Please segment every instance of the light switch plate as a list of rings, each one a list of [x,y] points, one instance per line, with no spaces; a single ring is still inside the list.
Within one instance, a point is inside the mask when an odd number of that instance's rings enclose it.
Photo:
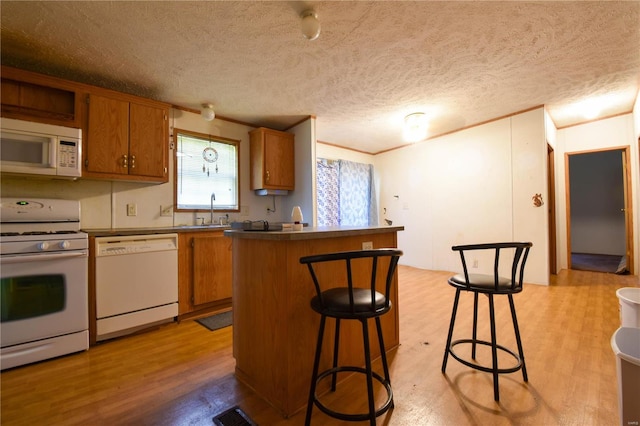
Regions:
[[[171,217],[173,214],[172,206],[171,205],[165,206],[160,205],[160,216]]]
[[[134,203],[130,204],[127,204],[127,216],[136,216],[137,214],[137,205]]]

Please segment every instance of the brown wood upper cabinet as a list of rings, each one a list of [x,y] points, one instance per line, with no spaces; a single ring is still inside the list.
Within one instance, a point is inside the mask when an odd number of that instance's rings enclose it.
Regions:
[[[107,178],[107,179],[157,182],[168,182],[168,116],[169,106],[163,103],[130,97],[126,95],[119,96],[91,93],[88,97],[88,118],[87,131],[84,140],[83,177]]]
[[[77,128],[82,128],[81,97],[82,87],[72,82],[40,74],[5,66],[2,66],[1,91],[2,117],[32,121]]]
[[[250,178],[252,190],[267,189],[295,190],[294,148],[294,135],[289,133],[260,127],[250,132]]]

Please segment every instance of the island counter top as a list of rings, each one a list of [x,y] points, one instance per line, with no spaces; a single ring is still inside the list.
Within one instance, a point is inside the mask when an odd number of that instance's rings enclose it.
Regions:
[[[291,241],[354,236],[372,234],[380,234],[405,230],[403,226],[381,226],[357,227],[337,226],[335,227],[304,227],[302,231],[247,231],[236,229],[226,229],[223,235],[234,238]]]
[[[324,253],[362,249],[365,245],[375,249],[397,247],[397,233],[404,227],[345,227],[323,228],[305,227],[303,231],[257,231],[225,230],[224,234],[232,240],[232,258],[233,352],[236,362],[236,377],[247,385],[279,411],[285,417],[289,417],[306,406],[320,317],[310,306],[310,300],[316,293],[307,267],[299,262],[300,257]],[[340,361],[347,365],[362,365],[362,329],[358,321],[345,321],[340,330]],[[393,309],[381,318],[386,352],[399,346],[398,285],[396,272],[391,289]],[[347,272],[343,262],[329,262],[319,274],[337,279]],[[332,361],[331,344],[326,344],[321,359],[321,369],[329,368]],[[361,279],[370,280],[369,274],[360,266],[353,268],[353,275],[357,282]],[[327,326],[326,342],[333,342],[334,326]],[[318,387],[318,394],[327,392],[330,380]],[[371,348],[373,357],[379,357],[380,349],[374,343]],[[375,327],[370,327],[370,341],[377,342]],[[384,286],[384,277],[379,277],[378,288]]]

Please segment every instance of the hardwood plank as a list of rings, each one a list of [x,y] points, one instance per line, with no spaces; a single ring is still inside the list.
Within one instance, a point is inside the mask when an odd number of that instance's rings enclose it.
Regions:
[[[490,375],[470,370],[450,358],[445,376],[440,371],[454,291],[445,283],[451,272],[421,270],[401,265],[399,269],[400,345],[389,358],[396,408],[379,419],[379,424],[397,425],[466,424],[580,425],[585,424],[618,425],[615,355],[610,346],[610,338],[620,323],[616,289],[640,285],[638,277],[580,271],[563,271],[553,278],[550,286],[526,285],[523,293],[515,296],[530,382],[524,383],[520,372],[500,377],[501,402],[494,402]],[[101,343],[84,352],[2,372],[0,376],[2,425],[179,425],[211,425],[213,416],[236,404],[261,425],[301,425],[305,418],[301,411],[287,420],[235,378],[231,343],[232,326],[211,332],[192,320],[163,326],[145,333]],[[366,396],[355,392],[356,378],[331,398],[349,410],[358,410]],[[507,301],[497,300],[496,305],[500,336],[508,346],[513,340]],[[458,334],[471,327],[471,295],[461,298]],[[331,420],[314,409],[313,424],[340,425],[345,423]],[[486,300],[481,300],[480,319],[486,319]]]

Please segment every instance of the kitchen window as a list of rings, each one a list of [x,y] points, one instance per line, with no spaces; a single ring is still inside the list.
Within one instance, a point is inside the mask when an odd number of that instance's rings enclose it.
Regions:
[[[213,202],[213,209],[217,211],[239,211],[239,145],[241,141],[183,130],[175,129],[176,151],[175,165],[176,169],[175,192],[177,211],[209,211]]]

